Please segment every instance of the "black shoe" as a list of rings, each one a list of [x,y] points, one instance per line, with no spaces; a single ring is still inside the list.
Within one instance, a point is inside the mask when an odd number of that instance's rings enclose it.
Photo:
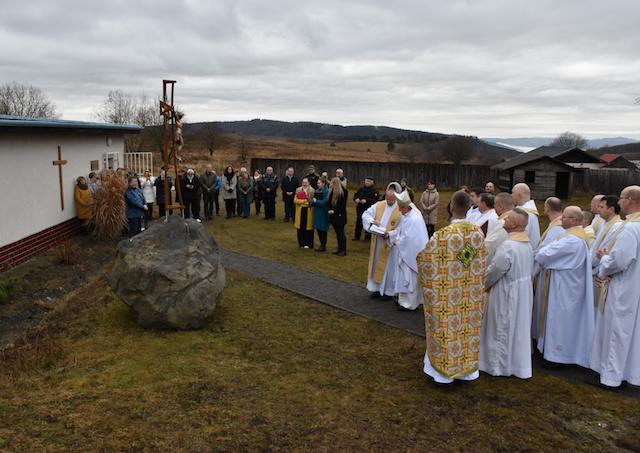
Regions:
[[[326,252],[326,247],[320,246],[322,247],[315,248],[314,251],[317,252]]]
[[[337,256],[343,257],[346,256],[346,252],[344,251],[338,251],[340,252],[336,253],[336,257]]]
[[[415,309],[409,309],[399,304],[397,304],[397,307],[399,311],[409,312],[413,312],[417,310]]]
[[[381,294],[378,292],[374,292],[369,295],[369,298],[373,299],[377,299],[381,297]]]
[[[388,295],[382,295],[380,299],[380,300],[385,301],[393,300],[393,297]]]

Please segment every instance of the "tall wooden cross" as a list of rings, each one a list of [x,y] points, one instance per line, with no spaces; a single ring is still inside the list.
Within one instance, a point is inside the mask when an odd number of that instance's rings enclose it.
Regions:
[[[54,166],[58,166],[59,178],[60,194],[61,210],[64,210],[64,194],[63,175],[62,166],[67,164],[67,160],[62,160],[61,153],[61,146],[58,145],[57,150],[58,159],[52,162]]]

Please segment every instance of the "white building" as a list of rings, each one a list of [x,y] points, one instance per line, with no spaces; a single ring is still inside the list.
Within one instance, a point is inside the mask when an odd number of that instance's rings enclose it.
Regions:
[[[3,200],[0,204],[0,271],[24,261],[72,235],[77,229],[74,191],[76,178],[81,175],[86,177],[91,171],[100,171],[106,168],[117,168],[124,160],[124,134],[139,133],[141,128],[137,126],[95,123],[63,120],[37,119],[0,115],[0,191]],[[58,147],[60,147],[60,161],[58,155]],[[53,161],[63,163],[57,166]]]

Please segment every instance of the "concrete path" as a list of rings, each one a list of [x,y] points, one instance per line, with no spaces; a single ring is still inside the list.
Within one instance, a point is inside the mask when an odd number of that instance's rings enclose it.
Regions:
[[[225,249],[223,253],[226,268],[247,274],[262,281],[311,299],[405,331],[423,337],[425,336],[423,311],[420,309],[415,312],[407,312],[398,310],[393,301],[383,301],[369,298],[369,293],[364,286],[337,280],[321,274],[305,271],[280,262],[246,255]],[[578,382],[592,384],[598,383],[598,375],[593,371],[577,366],[560,366],[552,368],[543,366],[542,356],[536,351],[533,358],[534,373],[543,372],[563,377]],[[613,391],[640,399],[640,388],[626,385]]]

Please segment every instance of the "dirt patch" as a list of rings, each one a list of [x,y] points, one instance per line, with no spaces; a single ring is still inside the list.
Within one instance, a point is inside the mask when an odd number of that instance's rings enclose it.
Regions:
[[[77,237],[70,240],[79,247],[78,263],[71,265],[59,263],[58,246],[32,259],[27,262],[0,275],[0,279],[12,281],[12,289],[8,301],[0,305],[0,349],[4,348],[31,328],[41,322],[62,297],[86,283],[88,279],[103,272],[104,268],[112,261],[117,241],[107,242],[97,241],[89,237]]]

